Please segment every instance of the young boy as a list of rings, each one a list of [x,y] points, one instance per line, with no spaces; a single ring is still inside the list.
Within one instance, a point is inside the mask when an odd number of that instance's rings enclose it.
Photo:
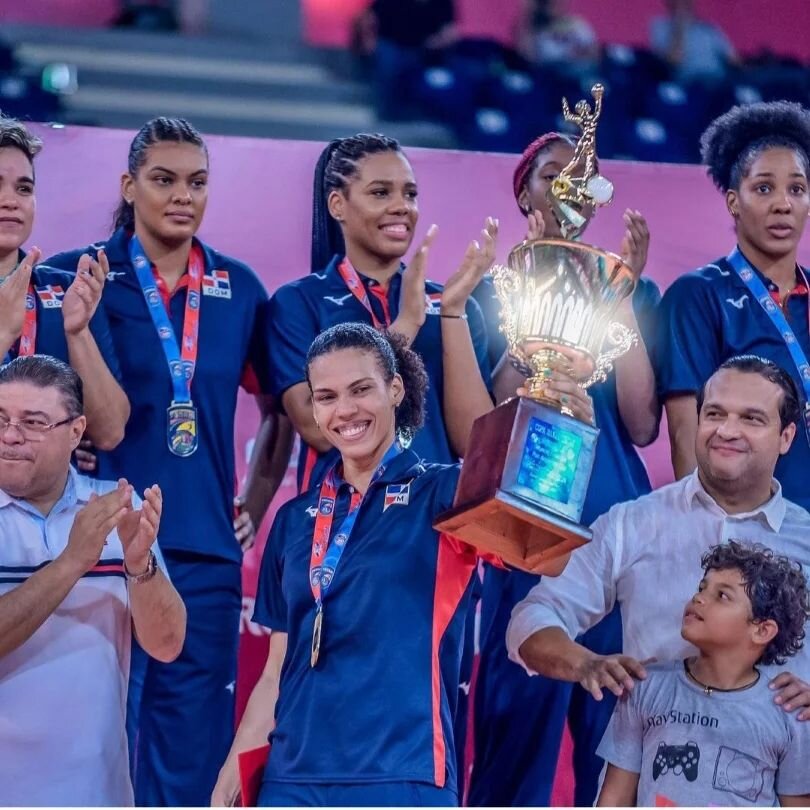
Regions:
[[[691,805],[747,806],[808,805],[810,797],[810,724],[801,723],[774,703],[767,677],[761,677],[756,665],[781,664],[802,647],[810,606],[806,581],[799,565],[760,547],[752,548],[732,541],[712,548],[702,559],[704,575],[692,600],[685,606],[682,637],[697,648],[698,656],[674,663],[648,667],[648,676],[618,703],[597,753],[609,763],[597,804],[601,806],[656,806]]]

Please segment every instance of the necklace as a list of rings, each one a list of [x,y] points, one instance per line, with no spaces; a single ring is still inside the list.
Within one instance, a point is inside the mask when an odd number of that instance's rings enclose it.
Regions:
[[[759,670],[756,670],[756,676],[752,682],[738,687],[727,689],[711,686],[700,681],[690,670],[688,659],[684,659],[684,669],[689,679],[690,679],[703,689],[705,695],[710,696],[715,692],[728,693],[742,691],[749,689],[758,683],[760,676]]]

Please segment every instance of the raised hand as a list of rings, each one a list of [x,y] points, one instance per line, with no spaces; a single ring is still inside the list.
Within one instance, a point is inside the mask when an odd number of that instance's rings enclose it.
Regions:
[[[542,213],[538,210],[534,210],[527,215],[527,230],[526,241],[532,241],[542,239],[545,233],[545,222]]]
[[[21,335],[25,319],[26,305],[26,296],[30,285],[31,275],[34,267],[41,257],[41,251],[35,247],[26,256],[16,269],[11,273],[0,286],[0,329],[7,346],[11,346]]]
[[[132,486],[124,479],[119,479],[117,491],[127,493],[129,507],[118,527],[118,534],[122,544],[126,567],[130,572],[139,573],[146,569],[151,548],[157,537],[162,509],[162,494],[159,486],[155,485],[149,487],[144,491],[142,508],[137,510],[131,507]]]
[[[425,284],[427,259],[430,247],[438,231],[437,225],[431,225],[425,237],[402,276],[398,316],[391,325],[391,330],[403,335],[412,342],[425,320]]]
[[[482,241],[475,240],[468,246],[458,270],[450,277],[444,286],[441,299],[441,314],[464,315],[467,301],[472,292],[492,265],[495,257],[499,221],[489,216],[482,231]]]
[[[131,492],[119,488],[100,496],[94,493],[87,504],[77,514],[72,526],[67,544],[60,557],[74,566],[79,577],[94,567],[99,560],[108,535],[119,526],[124,518],[131,509]]]
[[[623,216],[626,227],[626,231],[622,241],[620,253],[623,260],[632,270],[636,280],[642,275],[647,259],[650,237],[649,229],[646,220],[640,212],[627,209]]]
[[[100,302],[105,281],[109,271],[109,265],[104,249],[98,251],[98,259],[94,259],[88,254],[82,254],[78,262],[76,278],[66,291],[62,304],[62,311],[65,333],[75,335],[86,329]]]

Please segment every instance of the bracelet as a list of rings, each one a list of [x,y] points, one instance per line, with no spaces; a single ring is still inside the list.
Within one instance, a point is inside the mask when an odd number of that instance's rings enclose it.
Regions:
[[[154,552],[150,550],[146,569],[142,572],[138,574],[132,574],[129,570],[124,562],[124,569],[127,581],[137,585],[148,581],[154,577],[157,571],[157,562]]]
[[[466,313],[459,315],[455,315],[440,313],[440,318],[451,319],[458,319],[466,321],[468,317]]]

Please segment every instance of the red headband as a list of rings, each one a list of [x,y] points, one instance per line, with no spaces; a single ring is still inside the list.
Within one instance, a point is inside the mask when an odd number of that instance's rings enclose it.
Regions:
[[[535,159],[540,152],[551,144],[560,141],[567,142],[567,137],[557,132],[550,132],[536,138],[525,150],[514,172],[513,181],[514,196],[517,201],[522,190],[531,171]]]

